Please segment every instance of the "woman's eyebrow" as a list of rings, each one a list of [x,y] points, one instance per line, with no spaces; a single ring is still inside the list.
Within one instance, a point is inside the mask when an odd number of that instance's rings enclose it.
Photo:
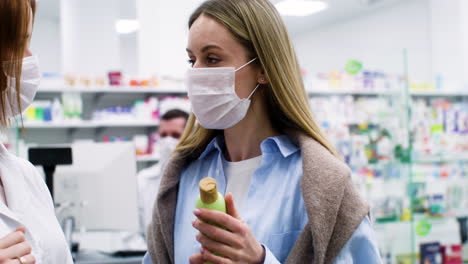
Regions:
[[[222,50],[222,48],[216,45],[208,45],[204,47],[201,49],[201,51],[202,53],[207,51],[208,50],[213,49],[217,49]]]
[[[221,50],[223,49],[219,46],[212,44],[208,45],[207,45],[203,47],[200,51],[202,52],[200,53],[203,53],[210,49],[217,49]],[[190,53],[193,53],[192,50],[191,50],[188,48],[186,48],[186,51]]]

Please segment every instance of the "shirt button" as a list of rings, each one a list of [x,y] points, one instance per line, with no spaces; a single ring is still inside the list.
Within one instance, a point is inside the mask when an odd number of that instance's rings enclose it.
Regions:
[[[219,169],[216,170],[216,175],[219,175]]]

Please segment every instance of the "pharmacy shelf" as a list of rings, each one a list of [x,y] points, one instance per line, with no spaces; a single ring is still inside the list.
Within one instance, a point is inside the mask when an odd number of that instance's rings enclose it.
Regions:
[[[60,93],[71,92],[88,93],[92,94],[93,93],[104,93],[127,94],[183,94],[187,94],[187,90],[177,89],[165,89],[150,87],[129,87],[127,86],[123,87],[117,86],[112,87],[100,87],[102,88],[97,87],[89,88],[85,87],[77,88],[40,88],[37,93]]]
[[[155,156],[151,155],[145,155],[143,156],[137,156],[137,162],[143,163],[144,162],[155,162],[155,163],[159,161],[159,158]]]
[[[323,95],[321,96],[332,95],[344,95],[367,96],[388,96],[397,95],[399,92],[389,91],[357,91],[341,89],[332,89],[328,90],[316,90],[308,91],[309,96],[318,96]],[[465,91],[411,91],[411,96],[416,97],[468,97],[468,89]]]
[[[442,163],[449,163],[464,162],[468,162],[468,152],[463,153],[452,154],[436,155],[426,156],[420,157],[414,157],[412,163],[417,164],[421,164]]]
[[[397,92],[389,91],[357,91],[341,89],[332,89],[328,90],[309,90],[308,93],[310,96],[329,95],[353,95],[372,96],[386,96],[395,95],[396,93]]]
[[[457,97],[461,96],[464,97],[468,97],[468,88],[463,91],[411,91],[411,95],[413,96],[428,97]]]
[[[104,93],[127,94],[181,94],[185,95],[188,91],[181,89],[165,89],[150,87],[132,87],[126,86],[122,87],[118,86],[112,87],[97,87],[89,88],[85,87],[77,88],[40,88],[37,93],[63,93],[68,92],[91,93]],[[331,89],[329,90],[313,90],[308,92],[309,96],[326,95],[340,95],[373,96],[389,96],[397,94],[397,92],[391,91],[357,91],[341,89]],[[465,91],[411,91],[411,96],[432,97],[456,97],[460,96],[464,97],[468,97],[468,89]]]
[[[159,125],[159,121],[125,121],[127,122],[119,121],[71,121],[69,122],[62,122],[58,123],[50,122],[51,123],[45,122],[24,122],[24,128],[29,129],[51,129],[84,128],[95,128],[118,127],[154,127]]]
[[[442,226],[446,224],[448,222],[446,221],[455,220],[461,217],[466,217],[466,215],[462,214],[456,214],[448,216],[447,215],[441,216],[430,216],[426,214],[419,213],[415,213],[413,216],[415,222],[423,221],[427,221],[428,222],[432,225]],[[378,226],[380,227],[388,225],[396,225],[407,224],[407,225],[411,224],[411,221],[397,220],[391,221],[393,220],[380,222],[378,220],[373,223],[374,226]]]
[[[385,221],[377,220],[373,222],[373,225],[376,226],[382,227],[384,226],[400,224],[408,224],[412,223],[410,221],[396,220],[387,220]]]

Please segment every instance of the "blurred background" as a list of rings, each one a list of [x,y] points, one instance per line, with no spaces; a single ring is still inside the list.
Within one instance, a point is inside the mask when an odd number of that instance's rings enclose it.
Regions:
[[[313,113],[351,168],[356,185],[372,206],[372,216],[383,263],[416,263],[421,258],[429,256],[439,263],[461,263],[468,260],[467,232],[468,194],[468,0],[271,0],[282,15],[296,49]],[[34,103],[23,116],[23,132],[20,122],[1,139],[11,151],[27,159],[31,149],[44,147],[73,148],[73,165],[57,163],[54,177],[38,166],[54,185],[53,192],[58,215],[79,263],[139,263],[145,248],[144,236],[145,222],[141,215],[143,171],[157,167],[163,153],[158,129],[163,115],[172,110],[191,112],[184,83],[184,75],[188,67],[186,51],[188,15],[202,2],[197,0],[39,0],[31,47],[34,54],[39,57],[43,79]]]

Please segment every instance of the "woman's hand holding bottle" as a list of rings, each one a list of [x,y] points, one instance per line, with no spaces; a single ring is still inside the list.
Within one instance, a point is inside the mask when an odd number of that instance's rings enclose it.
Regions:
[[[232,194],[228,194],[225,198],[226,204],[227,214],[213,210],[201,209],[197,209],[193,212],[197,218],[192,224],[201,233],[198,233],[196,239],[201,243],[202,247],[201,252],[191,256],[190,263],[195,264],[209,262],[216,264],[247,263],[264,263],[265,251],[262,245],[256,239],[248,226],[240,217],[235,207]],[[215,223],[226,228],[224,229],[207,223]],[[215,252],[221,256],[216,255],[211,252]]]

